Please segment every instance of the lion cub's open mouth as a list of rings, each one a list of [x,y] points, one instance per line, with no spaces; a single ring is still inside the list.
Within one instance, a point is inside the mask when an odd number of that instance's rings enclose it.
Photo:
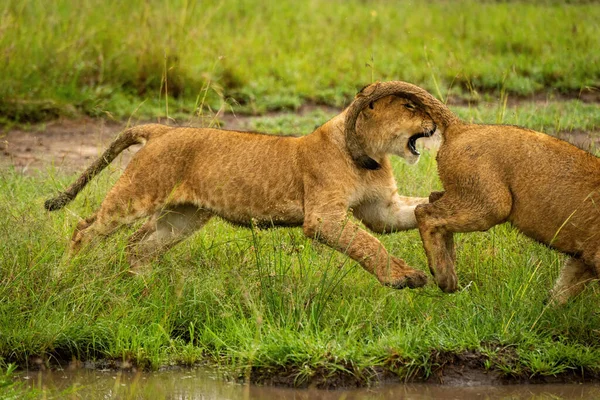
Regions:
[[[408,140],[407,146],[411,153],[418,156],[420,153],[416,148],[416,143],[417,139],[425,137],[429,137],[433,135],[436,129],[435,126],[433,129],[429,131],[416,134],[410,137]]]

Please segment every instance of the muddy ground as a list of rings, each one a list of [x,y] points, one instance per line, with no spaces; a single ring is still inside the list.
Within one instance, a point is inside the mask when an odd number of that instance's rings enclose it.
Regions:
[[[127,127],[127,123],[101,119],[82,118],[77,120],[61,119],[42,124],[10,129],[0,130],[0,168],[14,166],[18,171],[29,174],[37,170],[53,167],[65,172],[72,172],[79,171],[90,164],[123,129]],[[252,117],[227,114],[219,118],[221,125],[227,129],[242,130],[247,130]],[[139,147],[134,146],[124,152],[119,161],[124,165],[131,157]]]
[[[81,118],[76,120],[61,119],[41,124],[9,129],[0,127],[0,168],[13,166],[18,171],[26,174],[52,167],[64,172],[77,172],[89,165],[124,128],[128,126],[127,122],[102,119]],[[571,131],[567,133],[560,133],[556,136],[572,143],[585,150],[598,149],[600,144],[600,132]],[[262,117],[243,115],[225,114],[218,116],[219,125],[225,129],[236,130],[251,130],[253,120]],[[112,163],[119,162],[123,167],[140,146],[133,146],[121,154],[123,155]],[[419,141],[427,147],[435,147],[439,142],[439,138],[423,139]],[[313,111],[319,106],[304,106],[296,113],[302,115]],[[320,107],[332,115],[339,111],[330,107]],[[271,113],[267,116],[283,115],[281,113]]]

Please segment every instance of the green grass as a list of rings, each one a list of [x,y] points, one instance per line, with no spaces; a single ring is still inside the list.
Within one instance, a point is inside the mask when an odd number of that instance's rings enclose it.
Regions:
[[[64,252],[76,220],[93,212],[118,174],[114,169],[103,174],[64,212],[44,213],[42,201],[74,178],[50,169],[30,177],[5,168],[0,175],[0,387],[15,398],[23,389],[12,383],[13,365],[27,366],[38,355],[48,365],[58,359],[106,359],[131,362],[151,370],[170,363],[189,365],[206,360],[221,366],[233,376],[267,382],[271,376],[288,376],[298,385],[336,375],[352,376],[358,384],[369,384],[375,371],[387,371],[402,378],[429,375],[454,355],[470,352],[479,355],[482,366],[509,376],[532,377],[568,373],[600,373],[600,315],[590,305],[600,300],[596,284],[566,306],[556,310],[543,305],[564,257],[530,241],[507,226],[457,237],[458,269],[462,290],[452,295],[443,294],[432,284],[423,289],[399,291],[384,288],[351,260],[303,237],[300,229],[251,230],[235,228],[216,220],[154,264],[154,272],[144,279],[130,277],[123,253],[127,232],[121,232],[87,254],[67,261]],[[258,114],[271,110],[298,110],[303,103],[315,103],[343,107],[361,86],[376,80],[400,79],[420,84],[442,98],[452,95],[477,102],[472,106],[451,106],[459,115],[470,122],[516,124],[559,135],[571,132],[599,132],[600,108],[577,101],[554,101],[554,93],[575,95],[582,89],[600,86],[598,44],[600,8],[586,2],[564,5],[557,1],[512,2],[308,1],[300,6],[295,2],[226,1],[199,6],[192,2],[144,2],[7,0],[0,8],[0,123],[37,121],[82,114],[120,119],[174,118],[183,123],[202,121],[219,109]],[[419,165],[410,168],[396,159],[394,166],[401,194],[424,195],[439,188],[433,154],[426,151]],[[267,115],[250,120],[247,129],[279,133],[307,133],[335,112],[316,109],[301,117],[293,114]],[[417,232],[378,236],[390,251],[418,268],[427,269]],[[514,99],[545,91],[549,101],[512,105]]]
[[[40,394],[38,390],[32,390],[26,387],[24,383],[15,380],[15,374],[17,370],[17,366],[11,363],[7,364],[0,361],[0,400],[32,399],[39,398]]]
[[[94,116],[109,115],[120,119],[141,113],[145,118],[185,112],[188,116],[210,108],[231,107],[244,112],[261,113],[267,110],[296,109],[306,101],[339,106],[345,105],[361,86],[376,80],[401,79],[419,84],[444,97],[450,92],[469,98],[479,98],[486,93],[520,95],[551,91],[574,95],[589,87],[600,88],[600,56],[596,50],[600,29],[600,7],[588,2],[531,1],[521,2],[473,1],[340,1],[270,2],[227,0],[220,2],[159,1],[131,2],[88,0],[75,3],[71,1],[7,0],[0,5],[0,116],[3,121],[35,121],[82,113]]]
[[[423,289],[397,291],[384,287],[347,257],[305,238],[299,228],[260,230],[235,228],[217,219],[155,263],[153,272],[144,278],[129,276],[123,248],[129,231],[123,231],[71,261],[64,256],[69,236],[78,218],[92,213],[118,175],[117,169],[104,172],[63,212],[45,213],[42,201],[75,178],[50,169],[29,177],[5,168],[0,175],[0,360],[26,367],[36,356],[49,364],[58,359],[106,359],[129,362],[150,370],[172,363],[190,365],[204,361],[220,366],[233,377],[267,382],[274,376],[283,376],[300,385],[342,375],[364,385],[373,381],[375,371],[386,371],[403,379],[428,376],[453,357],[467,352],[478,355],[481,367],[520,379],[568,373],[589,375],[600,373],[600,315],[592,305],[600,301],[599,285],[593,285],[565,307],[554,309],[543,304],[565,257],[529,240],[505,224],[487,232],[457,235],[459,292],[447,296],[432,283]],[[486,122],[502,114],[501,122],[566,127],[579,130],[598,123],[595,113],[579,103],[519,107],[479,107],[458,109],[464,118]],[[396,159],[393,164],[401,193],[419,196],[440,188],[433,153],[425,151],[419,164],[411,167]],[[391,253],[405,259],[411,265],[426,270],[426,261],[417,231],[378,236]],[[316,121],[324,122],[326,116],[317,110],[301,117],[284,116],[255,118],[252,123],[270,132],[309,132]]]

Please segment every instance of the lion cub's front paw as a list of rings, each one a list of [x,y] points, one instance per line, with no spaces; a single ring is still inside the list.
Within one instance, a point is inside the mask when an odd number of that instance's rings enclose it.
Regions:
[[[385,285],[396,289],[403,289],[407,287],[411,289],[421,287],[426,285],[427,281],[427,277],[425,273],[418,270],[416,270],[402,277],[390,282],[386,282]]]
[[[435,278],[438,286],[443,292],[448,293],[452,293],[458,291],[458,280],[456,274],[452,273],[441,275],[443,274],[436,274]]]

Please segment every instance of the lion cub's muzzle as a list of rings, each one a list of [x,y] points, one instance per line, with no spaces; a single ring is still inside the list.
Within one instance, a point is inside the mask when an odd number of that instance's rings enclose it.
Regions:
[[[408,147],[412,154],[419,156],[420,152],[416,148],[416,143],[417,139],[424,137],[429,137],[433,135],[436,131],[437,127],[435,123],[431,122],[430,124],[423,123],[423,132],[414,135],[409,138],[408,143]]]

